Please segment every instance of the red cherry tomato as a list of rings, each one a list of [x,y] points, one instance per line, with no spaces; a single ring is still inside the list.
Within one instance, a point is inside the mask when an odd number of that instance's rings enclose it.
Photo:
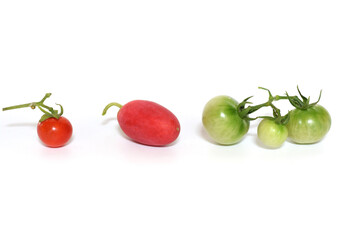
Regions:
[[[38,135],[40,139],[46,146],[51,147],[55,147],[53,148],[64,146],[70,139],[72,135],[73,129],[71,124],[69,120],[62,116],[58,119],[54,118],[49,118],[44,121],[38,123],[37,130]]]
[[[32,102],[3,108],[3,112],[9,110],[29,107],[32,109],[39,108],[43,113],[43,114],[39,121],[37,128],[38,135],[40,139],[46,146],[51,147],[59,147],[63,146],[68,142],[72,135],[72,126],[70,122],[64,117],[62,117],[63,111],[63,107],[59,104],[56,105],[60,106],[60,112],[51,107],[44,104],[44,101],[51,96],[51,93],[46,93],[44,97],[38,102]]]
[[[120,107],[117,116],[118,121],[121,128],[126,135],[133,140],[144,145],[157,146],[165,146],[175,141],[179,135],[180,131],[180,123],[174,114],[164,107],[154,102],[143,100],[134,100],[122,106],[120,104],[112,103],[107,106],[102,114],[104,115],[109,107],[114,105]]]

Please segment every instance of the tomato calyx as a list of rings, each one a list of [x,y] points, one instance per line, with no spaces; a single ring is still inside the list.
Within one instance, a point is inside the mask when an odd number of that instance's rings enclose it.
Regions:
[[[249,114],[250,114],[251,107],[250,106],[245,108],[246,103],[247,104],[252,104],[252,103],[247,101],[251,98],[253,97],[251,96],[245,99],[240,103],[239,104],[237,107],[238,115],[239,113],[240,118],[245,119],[247,119]]]
[[[310,103],[310,97],[306,98],[300,91],[298,85],[297,88],[299,94],[302,99],[302,100],[297,96],[289,96],[287,92],[286,93],[287,98],[291,104],[293,106],[297,109],[305,110],[311,107],[316,105],[320,100],[322,92],[322,89],[320,92],[318,100],[316,102]]]
[[[240,118],[245,119],[250,121],[255,120],[257,119],[255,118],[251,118],[249,115],[254,112],[258,110],[263,107],[269,106],[270,102],[269,101],[265,103],[253,106],[249,106],[245,108],[246,103],[247,104],[251,104],[253,103],[246,101],[252,97],[252,96],[243,100],[238,106],[238,113],[240,117]]]
[[[42,122],[50,118],[54,118],[58,119],[62,116],[63,112],[63,108],[61,104],[55,104],[59,106],[60,106],[60,114],[58,110],[54,110],[53,108],[48,108],[49,112],[44,109],[44,106],[38,105],[36,106],[44,113],[40,119],[39,122]]]
[[[3,111],[16,109],[29,107],[32,109],[38,108],[44,113],[40,119],[39,122],[42,122],[50,118],[54,118],[58,119],[62,116],[63,112],[63,108],[62,105],[58,104],[55,104],[61,107],[60,108],[60,113],[58,110],[54,110],[53,108],[48,106],[44,104],[44,101],[52,95],[51,93],[46,93],[44,97],[38,102],[34,102],[23,104],[7,107],[2,109]]]
[[[273,112],[273,117],[269,116],[260,116],[256,118],[260,118],[273,120],[276,123],[281,125],[285,125],[289,122],[290,118],[290,116],[289,111],[286,115],[282,116],[280,111],[274,104],[270,103],[271,108],[272,106]]]

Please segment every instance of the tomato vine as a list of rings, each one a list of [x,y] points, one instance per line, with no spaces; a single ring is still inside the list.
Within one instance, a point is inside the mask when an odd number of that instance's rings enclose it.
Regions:
[[[267,133],[260,136],[270,145],[280,146],[287,136],[287,132],[284,128],[289,129],[289,136],[294,142],[301,143],[313,143],[322,139],[330,128],[331,122],[330,114],[323,108],[317,104],[320,100],[322,91],[320,91],[320,96],[316,102],[310,103],[310,97],[305,97],[300,91],[298,86],[297,89],[300,96],[290,96],[286,91],[284,95],[273,95],[269,89],[262,87],[258,88],[268,92],[268,101],[254,106],[249,100],[252,96],[245,98],[242,102],[238,103],[235,99],[224,95],[215,97],[206,104],[203,112],[202,121],[205,129],[215,142],[225,145],[233,144],[239,142],[249,129],[250,121],[261,118],[269,121],[264,121],[260,130]],[[280,100],[287,100],[295,108],[282,116],[280,109],[273,103]],[[259,116],[253,117],[249,115],[264,107],[271,107],[273,112],[272,116]],[[277,141],[275,145],[268,135],[273,135],[270,137],[277,138],[276,134],[270,132],[275,131],[282,132],[281,140]]]
[[[60,106],[60,113],[58,110],[54,110],[53,108],[48,106],[44,104],[44,101],[51,96],[51,93],[46,93],[45,95],[40,101],[36,102],[32,102],[24,104],[17,105],[3,108],[2,110],[4,111],[16,109],[29,107],[32,109],[38,108],[45,114],[40,118],[39,122],[42,122],[48,119],[49,118],[53,118],[51,117],[58,119],[62,116],[63,112],[63,108],[61,104],[55,104],[59,106]]]

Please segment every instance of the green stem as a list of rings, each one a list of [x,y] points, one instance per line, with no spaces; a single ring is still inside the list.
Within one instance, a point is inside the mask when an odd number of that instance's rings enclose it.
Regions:
[[[57,119],[63,114],[63,108],[60,104],[56,104],[60,106],[61,110],[60,115],[57,110],[55,110],[51,107],[48,106],[44,104],[44,101],[51,96],[51,93],[46,93],[44,97],[38,102],[34,102],[23,104],[8,107],[1,109],[4,111],[23,108],[29,107],[33,109],[34,109],[37,107],[44,113],[45,117],[43,116],[41,119],[41,121],[43,121],[47,119],[47,118],[54,117]]]
[[[269,98],[267,102],[254,106],[249,106],[245,108],[245,104],[249,102],[246,101],[250,98],[245,99],[242,103],[239,104],[238,109],[238,113],[241,118],[246,118],[249,120],[254,120],[258,118],[250,118],[248,115],[264,107],[270,106],[270,105],[274,99],[274,98],[271,93],[270,90],[267,89],[262,87],[259,87],[259,89],[265,90],[268,92],[269,96]]]
[[[23,104],[8,107],[1,109],[4,111],[16,109],[30,107],[33,109],[35,109],[36,106],[40,106],[49,110],[49,111],[53,111],[53,108],[50,107],[43,104],[44,101],[51,96],[51,93],[47,93],[42,100],[38,102],[34,102]]]
[[[44,106],[36,105],[44,114],[48,114],[48,112],[42,107]]]
[[[254,120],[257,118],[249,118],[248,115],[264,107],[270,106],[272,100],[268,99],[270,100],[266,102],[265,103],[254,106],[249,106],[246,108],[240,109],[242,108],[238,108],[238,113],[241,119],[242,118],[246,118],[250,120]]]
[[[53,94],[49,93],[46,93],[42,100],[39,102],[42,103]]]
[[[274,98],[275,101],[280,100],[287,100],[288,98],[288,96],[282,96],[276,95]]]
[[[120,104],[115,102],[111,102],[113,103],[109,103],[108,106],[107,104],[102,113],[103,117],[107,112],[109,108],[113,106],[117,106],[117,107],[121,108],[124,106]]]
[[[8,107],[1,109],[4,111],[16,109],[30,107],[34,106],[34,103],[29,103],[27,104],[16,105],[14,106]]]
[[[291,100],[295,98],[297,96],[292,97],[287,95],[285,96],[281,96],[277,95],[274,97],[271,93],[269,89],[261,87],[258,88],[264,90],[265,90],[268,92],[269,96],[269,98],[267,102],[254,106],[249,106],[245,108],[245,104],[248,103],[250,103],[246,101],[250,98],[245,99],[244,101],[239,104],[238,109],[239,116],[242,118],[246,118],[250,120],[254,120],[258,118],[250,118],[248,115],[255,112],[263,107],[266,107],[271,106],[276,113],[280,112],[280,110],[275,107],[272,103],[273,101],[284,100]]]
[[[280,109],[279,109],[272,103],[269,105],[272,107],[273,111],[273,116],[276,118],[281,116],[281,114]]]
[[[269,101],[262,104],[261,104],[254,106],[249,107],[250,109],[248,113],[249,114],[250,114],[262,108],[263,107],[265,107],[270,106],[270,105],[272,101],[272,100],[270,101],[269,99]]]

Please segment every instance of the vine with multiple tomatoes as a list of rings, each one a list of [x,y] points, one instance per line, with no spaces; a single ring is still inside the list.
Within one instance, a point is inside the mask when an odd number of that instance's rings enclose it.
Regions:
[[[261,87],[259,88],[268,91],[269,97],[268,101],[262,104],[251,106],[246,106],[246,104],[251,104],[248,97],[239,103],[231,97],[223,95],[215,97],[208,101],[203,111],[202,119],[203,125],[210,137],[217,143],[223,145],[231,145],[240,142],[249,129],[250,121],[260,118],[262,119],[257,128],[257,136],[264,145],[271,148],[279,148],[289,137],[294,143],[303,144],[310,144],[318,142],[326,135],[330,128],[331,124],[331,117],[327,110],[318,103],[321,97],[321,92],[318,100],[314,103],[310,103],[310,98],[306,98],[297,87],[300,98],[297,96],[289,96],[286,92],[286,96],[273,96],[270,90]],[[274,105],[274,101],[287,100],[295,108],[282,117],[280,110]],[[264,107],[271,107],[273,110],[273,116],[260,116],[253,118],[248,115]]]

